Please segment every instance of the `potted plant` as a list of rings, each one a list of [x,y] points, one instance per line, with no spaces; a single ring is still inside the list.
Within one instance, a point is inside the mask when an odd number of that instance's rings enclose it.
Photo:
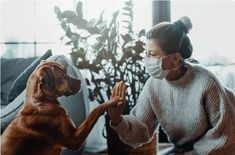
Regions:
[[[104,20],[103,17],[104,11],[102,11],[98,19],[85,20],[83,16],[82,2],[77,2],[76,11],[69,10],[61,11],[59,7],[55,6],[55,12],[63,30],[65,31],[65,35],[61,37],[61,40],[65,41],[65,45],[71,46],[71,50],[70,54],[73,62],[79,70],[86,72],[86,80],[89,92],[89,100],[101,103],[110,98],[112,89],[117,81],[124,80],[127,86],[128,86],[126,100],[127,102],[124,114],[128,114],[137,101],[139,95],[148,77],[143,64],[143,59],[144,43],[143,38],[145,35],[145,30],[135,33],[132,28],[133,16],[133,5],[132,0],[125,1],[125,6],[120,10],[113,13],[112,20],[109,22]],[[120,154],[118,151],[125,150],[123,147],[127,147],[126,151],[132,153],[126,153],[122,152],[121,154],[136,154],[137,150],[127,146],[120,141],[116,133],[108,126],[109,118],[106,116],[107,139],[108,143],[108,150],[109,154]],[[125,23],[126,33],[122,34],[119,27],[121,22]],[[153,145],[156,151],[156,136],[151,143],[146,146]],[[122,12],[124,19],[119,23],[118,16]],[[143,154],[144,147],[139,148]],[[123,149],[117,149],[119,145]]]

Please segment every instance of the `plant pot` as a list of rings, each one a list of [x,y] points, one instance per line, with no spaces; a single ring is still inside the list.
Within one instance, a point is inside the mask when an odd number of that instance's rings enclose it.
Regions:
[[[141,147],[134,148],[130,146],[127,145],[120,140],[117,133],[109,126],[109,120],[108,115],[105,116],[106,120],[106,125],[107,137],[108,151],[108,155],[156,155],[157,149],[157,138],[156,133],[150,142],[141,146]]]

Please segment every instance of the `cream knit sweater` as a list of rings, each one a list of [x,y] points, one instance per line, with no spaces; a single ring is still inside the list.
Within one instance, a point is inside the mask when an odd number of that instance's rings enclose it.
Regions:
[[[138,102],[135,107],[131,110],[130,115],[124,115],[122,120],[118,126],[109,125],[119,134],[120,139],[127,144],[136,147],[150,141],[157,129],[160,124],[167,134],[169,139],[173,144],[180,145],[193,140],[200,136],[203,136],[193,144],[194,150],[187,154],[197,154],[202,155],[206,154],[221,155],[235,155],[235,97],[233,93],[222,85],[220,81],[210,72],[202,67],[195,65],[186,64],[187,72],[178,80],[174,81],[160,80],[151,77],[147,81],[139,97]]]

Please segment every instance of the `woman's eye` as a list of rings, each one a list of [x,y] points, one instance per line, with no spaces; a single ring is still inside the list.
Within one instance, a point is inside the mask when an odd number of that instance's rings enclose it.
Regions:
[[[157,54],[157,52],[152,50],[151,50],[148,52],[150,56],[156,56]]]
[[[155,53],[148,53],[150,54],[148,55],[154,57],[158,55]]]

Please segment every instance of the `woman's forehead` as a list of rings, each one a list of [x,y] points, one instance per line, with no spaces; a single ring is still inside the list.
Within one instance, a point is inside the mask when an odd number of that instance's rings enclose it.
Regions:
[[[155,40],[151,39],[147,41],[146,46],[147,50],[152,50],[156,51],[161,50],[160,46],[158,44]]]

